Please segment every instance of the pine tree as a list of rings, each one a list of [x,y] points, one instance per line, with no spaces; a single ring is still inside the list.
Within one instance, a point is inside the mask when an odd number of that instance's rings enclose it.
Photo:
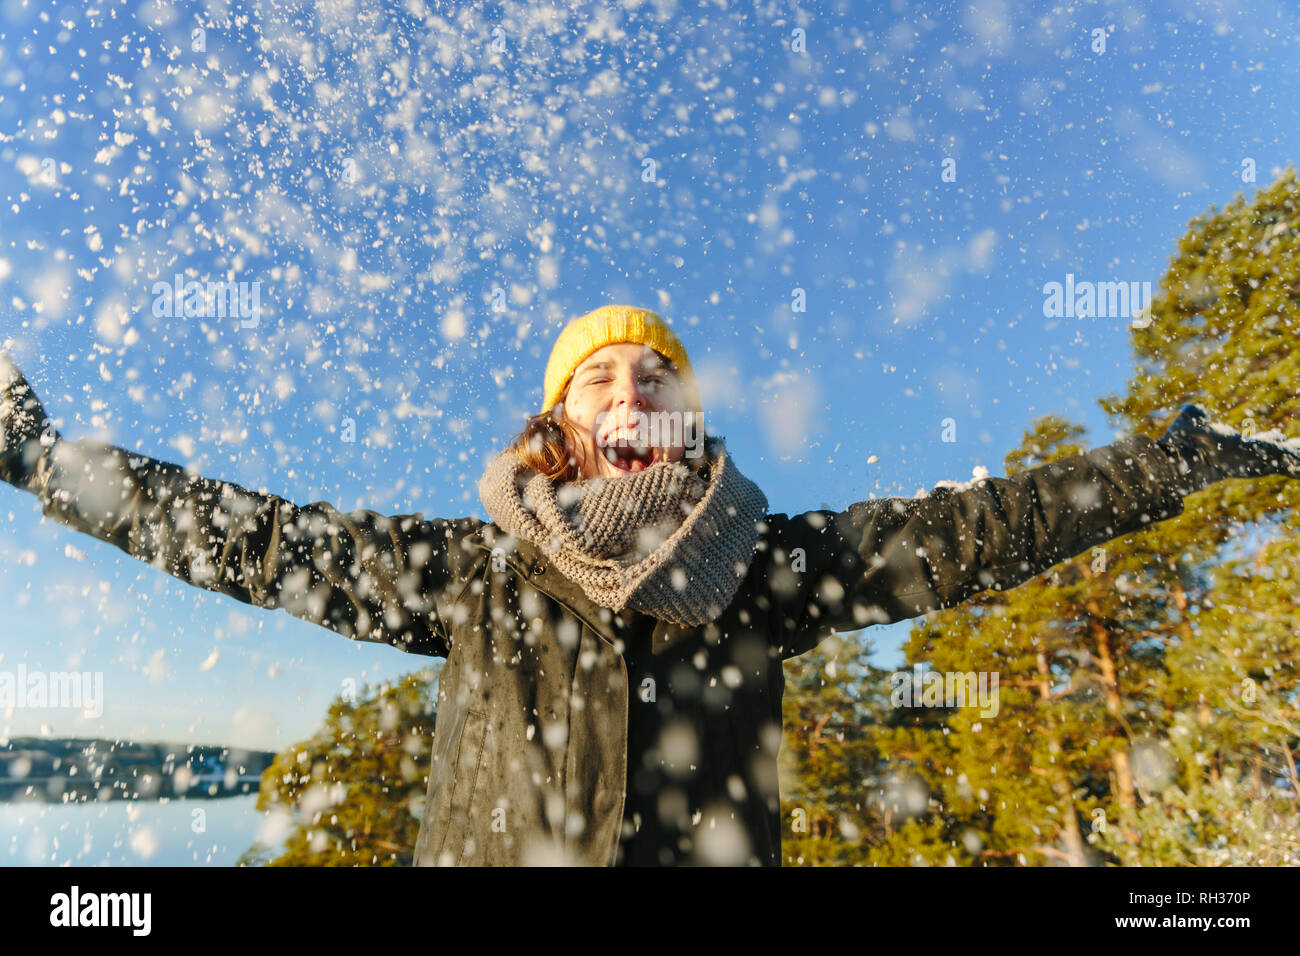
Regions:
[[[355,700],[340,695],[331,705],[322,729],[309,740],[289,746],[262,775],[257,810],[285,809],[295,817],[282,853],[270,859],[268,848],[257,843],[240,859],[240,865],[339,866],[410,866],[426,793],[427,770],[436,715],[433,705],[434,671],[425,668],[392,685],[366,686]]]
[[[1289,853],[1293,861],[1300,824],[1300,781],[1295,770],[1300,739],[1300,537],[1300,483],[1278,478],[1220,482],[1187,499],[1185,514],[1160,526],[1161,545],[1189,571],[1173,590],[1166,677],[1154,689],[1166,711],[1168,732],[1145,749],[1155,768],[1139,825],[1156,840],[1140,850],[1116,844],[1113,850],[1130,863],[1278,862]],[[1272,184],[1248,200],[1239,194],[1225,210],[1212,209],[1192,222],[1152,304],[1150,325],[1134,331],[1136,370],[1125,395],[1105,398],[1101,405],[1133,428],[1153,434],[1184,401],[1205,404],[1213,417],[1249,434],[1300,423],[1300,351],[1296,347],[1300,293],[1300,185],[1290,167]]]
[[[879,863],[1085,865],[1098,859],[1087,839],[1100,796],[1110,792],[1109,779],[1125,777],[1126,683],[1151,663],[1130,657],[1123,592],[1102,577],[1109,560],[1112,573],[1145,561],[1127,554],[1127,542],[1113,542],[1111,548],[1065,562],[1008,592],[983,592],[960,606],[923,617],[905,648],[908,666],[923,663],[938,674],[984,674],[990,691],[996,674],[997,713],[985,715],[974,705],[944,711],[940,725],[897,728],[882,735],[881,749],[886,755],[911,759],[936,797],[933,814],[888,839],[872,860]],[[1082,427],[1050,415],[1036,423],[1004,461],[1007,475],[1080,452]],[[1138,608],[1144,622],[1151,612]]]
[[[814,650],[785,663],[787,687],[783,703],[783,743],[779,757],[784,865],[850,865],[864,863],[869,845],[863,838],[879,829],[881,814],[877,793],[880,789],[879,756],[872,733],[888,714],[888,697],[882,693],[885,672],[870,663],[871,643],[859,635],[831,635]]]
[[[1298,666],[1296,482],[1274,479],[1222,482],[1186,500],[1186,514],[1067,562],[1005,594],[989,594],[923,619],[907,648],[909,662],[924,660],[937,670],[1000,669],[1003,692],[999,717],[976,728],[966,713],[953,712],[942,729],[889,734],[880,749],[888,756],[911,756],[935,795],[933,812],[915,821],[872,854],[878,862],[962,862],[1178,864],[1225,862],[1281,862],[1295,858],[1300,782],[1296,775]],[[1295,349],[1294,301],[1300,294],[1300,190],[1290,169],[1270,189],[1194,220],[1151,307],[1150,323],[1133,329],[1138,368],[1126,396],[1103,399],[1102,406],[1134,431],[1156,437],[1184,402],[1197,401],[1247,433],[1299,421],[1300,350]],[[1008,474],[1074,451],[1078,428],[1051,418],[1041,420],[1006,461]]]

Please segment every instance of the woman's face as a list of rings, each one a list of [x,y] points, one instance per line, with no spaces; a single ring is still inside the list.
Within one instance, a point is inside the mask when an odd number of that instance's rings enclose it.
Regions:
[[[563,401],[563,414],[579,437],[579,448],[570,450],[578,462],[583,479],[632,475],[659,461],[677,462],[685,456],[691,436],[700,433],[700,427],[687,408],[685,390],[670,361],[646,345],[617,342],[594,351],[575,370]]]

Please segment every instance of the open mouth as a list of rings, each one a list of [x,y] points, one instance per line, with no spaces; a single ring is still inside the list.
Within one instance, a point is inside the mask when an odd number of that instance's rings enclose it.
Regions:
[[[661,452],[657,449],[633,442],[609,444],[599,450],[613,468],[623,473],[634,474],[644,470],[660,460]]]

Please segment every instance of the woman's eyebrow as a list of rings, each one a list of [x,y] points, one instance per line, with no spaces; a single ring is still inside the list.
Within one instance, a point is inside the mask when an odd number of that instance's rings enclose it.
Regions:
[[[581,367],[575,371],[574,376],[576,378],[588,372],[600,370],[606,370],[610,367],[611,363],[607,361],[604,361]]]
[[[641,366],[643,370],[659,370],[661,369],[675,373],[677,369],[676,365],[672,361],[661,355],[656,354],[651,357],[641,360]]]

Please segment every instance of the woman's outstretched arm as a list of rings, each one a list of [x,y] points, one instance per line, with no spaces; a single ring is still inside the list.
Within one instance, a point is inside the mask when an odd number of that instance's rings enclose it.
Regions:
[[[276,608],[354,639],[388,643],[411,653],[446,657],[450,645],[439,607],[453,575],[454,548],[473,520],[425,520],[419,515],[387,516],[364,510],[344,514],[322,501],[301,507],[281,498],[188,473],[183,468],[94,440],[69,441],[57,433],[32,389],[7,355],[0,351],[0,478],[39,497],[44,515],[108,543],[192,585],[225,594],[254,606]]]
[[[1159,441],[1137,435],[1005,478],[985,478],[959,490],[941,485],[923,498],[888,498],[852,504],[844,512],[816,511],[793,516],[769,515],[768,574],[779,618],[777,639],[783,659],[808,651],[829,633],[896,621],[953,606],[984,590],[1013,588],[1058,563],[1121,536],[1183,513],[1183,497],[1223,478],[1284,474],[1300,479],[1300,442],[1246,440],[1229,429],[1210,425],[1198,406],[1188,406]]]

